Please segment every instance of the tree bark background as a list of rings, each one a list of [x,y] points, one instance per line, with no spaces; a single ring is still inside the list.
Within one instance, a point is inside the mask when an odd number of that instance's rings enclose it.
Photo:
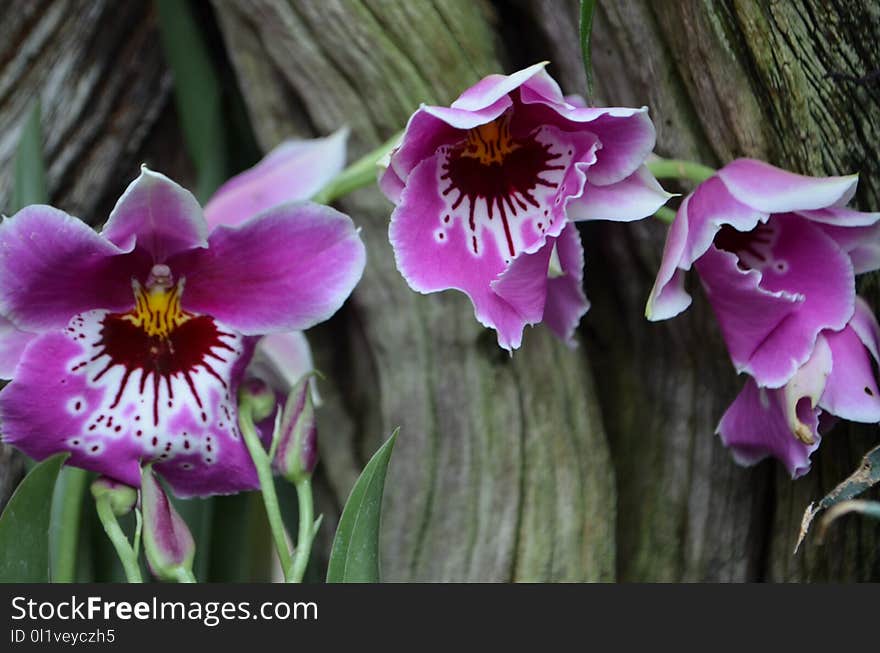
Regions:
[[[383,570],[387,580],[860,580],[880,578],[877,526],[854,518],[843,521],[823,548],[811,543],[795,557],[791,553],[803,510],[846,476],[877,437],[877,427],[837,427],[816,453],[812,473],[794,483],[772,462],[745,470],[734,465],[713,430],[739,386],[710,311],[696,286],[694,307],[669,323],[647,324],[642,312],[662,251],[665,228],[652,220],[630,225],[592,224],[582,230],[587,250],[586,288],[593,307],[581,323],[580,348],[568,351],[541,328],[528,330],[522,349],[509,358],[475,322],[467,298],[452,292],[422,297],[410,291],[395,269],[386,234],[391,205],[374,189],[366,189],[340,203],[362,229],[370,258],[363,281],[342,313],[310,334],[327,380],[320,417],[320,502],[328,535],[359,469],[394,426],[402,426],[387,485],[383,530]],[[880,82],[880,9],[872,2],[688,0],[600,0],[593,32],[598,98],[602,103],[650,107],[658,132],[657,153],[719,165],[744,154],[810,174],[863,173],[856,204],[865,209],[880,209]],[[263,150],[290,136],[309,137],[350,125],[352,160],[397,132],[420,102],[447,103],[479,77],[550,59],[550,70],[567,92],[583,92],[574,0],[477,1],[452,0],[217,0],[212,4],[227,55]],[[170,100],[171,78],[158,49],[155,14],[148,2],[64,0],[36,3],[14,0],[0,17],[5,39],[0,56],[0,198],[9,197],[12,152],[30,101],[41,97],[52,203],[99,224],[142,160],[184,182],[193,181]],[[0,500],[15,473],[0,455]],[[880,293],[869,279],[862,289],[877,309]],[[319,556],[327,556],[329,536],[319,543]]]

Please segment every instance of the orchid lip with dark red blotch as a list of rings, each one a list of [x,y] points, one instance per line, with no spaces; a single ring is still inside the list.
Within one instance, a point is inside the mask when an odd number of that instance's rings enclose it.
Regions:
[[[464,92],[450,107],[423,106],[411,117],[400,145],[392,152],[379,186],[395,204],[389,232],[398,268],[413,290],[427,293],[456,288],[470,296],[478,322],[497,331],[499,344],[508,350],[520,347],[524,326],[544,322],[561,338],[572,343],[575,327],[589,306],[582,289],[583,251],[573,220],[636,220],[652,214],[670,198],[643,165],[654,144],[654,129],[645,109],[590,108],[564,95],[541,63],[508,76],[491,75]]]
[[[823,414],[866,423],[880,421],[880,403],[870,357],[877,358],[877,324],[872,312],[855,294],[855,274],[880,269],[880,213],[859,212],[845,207],[856,191],[857,177],[804,177],[755,160],[740,158],[721,169],[683,200],[668,235],[660,268],[645,311],[651,321],[670,318],[687,308],[692,300],[683,287],[685,272],[695,267],[714,311],[735,369],[751,377],[720,423],[717,430],[738,461],[750,464],[769,455],[779,458],[795,478],[809,470],[809,456],[818,445]]]
[[[256,473],[238,429],[236,392],[258,336],[307,328],[330,317],[341,305],[359,279],[364,266],[364,248],[350,218],[330,208],[307,203],[280,204],[235,227],[219,226],[210,231],[193,195],[165,177],[145,169],[118,202],[101,234],[51,206],[30,206],[0,224],[0,316],[15,328],[0,348],[12,362],[12,382],[0,392],[0,414],[4,439],[38,460],[60,451],[71,451],[70,463],[136,487],[140,484],[140,464],[152,462],[178,496],[230,493],[258,487]]]

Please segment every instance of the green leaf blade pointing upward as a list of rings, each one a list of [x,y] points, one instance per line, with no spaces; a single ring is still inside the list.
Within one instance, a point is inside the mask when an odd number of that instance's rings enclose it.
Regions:
[[[29,204],[42,204],[48,202],[48,194],[45,168],[42,151],[41,110],[40,104],[36,102],[25,123],[21,134],[15,159],[15,173],[11,212],[16,212]]]
[[[387,469],[399,429],[396,429],[369,461],[354,486],[344,508],[334,540],[328,568],[327,583],[380,583],[379,554],[379,532],[381,517],[381,506]]]
[[[0,517],[0,582],[50,582],[49,534],[52,498],[56,482],[62,466],[69,454],[64,453],[53,456],[36,465],[19,485]]]

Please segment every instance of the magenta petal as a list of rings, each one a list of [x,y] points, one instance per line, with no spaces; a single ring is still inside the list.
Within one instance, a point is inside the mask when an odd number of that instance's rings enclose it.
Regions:
[[[123,309],[131,305],[130,277],[138,270],[136,257],[122,255],[124,251],[101,237],[81,221],[51,207],[33,204],[0,223],[0,312],[20,329],[32,331],[64,327],[74,314],[97,307]]]
[[[524,324],[536,324],[542,320],[547,293],[549,263],[556,238],[548,238],[543,247],[534,253],[524,253],[517,256],[499,277],[490,283],[492,290],[522,317]]]
[[[714,245],[695,263],[719,321],[729,351],[738,371],[751,373],[761,386],[781,387],[809,357],[818,334],[824,329],[840,330],[847,323],[853,312],[854,288],[851,262],[834,241],[813,224],[795,215],[775,215],[764,229],[770,239],[767,251],[763,251],[760,269],[741,269],[737,254],[717,249]]]
[[[646,166],[641,166],[636,172],[619,182],[604,186],[597,186],[587,183],[581,196],[568,204],[568,219],[579,221],[592,220],[634,221],[652,215],[674,195],[667,193],[648,170]],[[597,158],[601,159],[601,152]]]
[[[692,298],[686,291],[684,286],[685,276],[684,270],[679,267],[688,241],[688,206],[692,198],[689,196],[684,199],[668,232],[659,270],[647,302],[645,312],[646,318],[652,322],[671,318],[682,312],[691,304]]]
[[[25,352],[16,371],[16,378],[0,392],[0,421],[3,425],[3,441],[13,445],[34,459],[41,460],[56,453],[67,451],[71,453],[68,464],[90,470],[135,487],[140,485],[140,458],[144,450],[133,437],[115,438],[100,435],[87,438],[91,406],[101,404],[104,391],[91,388],[85,375],[72,376],[69,369],[87,355],[86,347],[63,334],[55,332],[38,337]],[[110,433],[116,425],[111,424]]]
[[[184,303],[187,310],[210,315],[246,335],[260,335],[276,331],[301,330],[327,319],[339,309],[361,277],[365,263],[365,248],[350,218],[332,208],[309,203],[280,205],[237,227],[219,226],[210,235],[208,249],[191,251],[177,256],[169,264],[176,274],[186,279]]]
[[[575,331],[582,317],[588,310],[590,305],[584,293],[582,284],[584,272],[584,254],[580,236],[574,224],[568,224],[556,240],[556,248],[562,272],[562,276],[551,276],[547,282],[547,295],[544,311],[543,321],[556,335],[570,346],[575,345],[574,337]]]
[[[774,387],[784,384],[796,368],[807,360],[819,333],[824,329],[841,330],[853,315],[855,295],[852,263],[832,239],[816,226],[795,215],[779,215],[772,218],[768,225],[778,231],[772,253],[773,259],[762,271],[761,288],[769,292],[780,292],[803,297],[803,302],[769,335],[754,350],[745,369],[756,378],[759,384]],[[753,309],[743,306],[738,310],[751,313]]]
[[[880,223],[864,226],[839,226],[825,223],[817,225],[831,237],[851,259],[855,275],[865,273],[880,269]]]
[[[0,315],[0,379],[12,379],[15,368],[27,345],[37,336],[33,333],[22,331]]]
[[[762,345],[798,307],[805,300],[801,297],[785,292],[772,292],[762,288],[760,271],[740,269],[736,254],[712,247],[697,261],[696,266],[710,302],[715,312],[731,358],[738,371],[752,371],[751,358]],[[777,386],[784,384],[795,370],[783,366],[784,370],[777,375],[783,377]],[[805,361],[812,349],[815,333],[806,345],[806,355],[794,367]],[[788,348],[780,352],[781,357],[788,359]],[[802,355],[798,352],[797,359]]]
[[[849,201],[855,192],[858,181],[857,175],[838,177],[809,177],[782,170],[764,162],[750,159],[738,159],[728,164],[718,171],[717,175],[736,199],[756,209],[771,213],[778,213],[825,208],[837,205],[842,205]]]
[[[784,401],[783,391],[757,387],[753,379],[747,379],[745,386],[721,419],[717,431],[723,441],[739,464],[750,466],[769,456],[775,457],[784,464],[793,478],[797,478],[805,474],[810,468],[810,455],[819,447],[818,418],[821,411],[810,408],[808,398],[798,402],[797,411],[800,421],[809,427],[814,440],[813,444],[806,444],[794,437],[788,425],[783,407]]]
[[[400,197],[405,187],[404,182],[390,164],[390,159],[389,164],[379,176],[378,184],[380,189],[389,200],[396,205],[400,201]]]
[[[208,228],[200,205],[191,193],[163,175],[152,171],[143,166],[140,176],[130,185],[119,199],[101,233],[103,237],[120,247],[129,250],[135,246],[148,252],[154,262],[164,262],[176,253],[196,248],[206,248]]]
[[[452,103],[451,108],[467,111],[479,111],[488,107],[521,86],[528,80],[542,72],[548,62],[542,62],[516,72],[510,75],[493,74],[486,77],[462,93],[457,100]]]
[[[749,207],[733,198],[718,178],[712,178],[698,186],[696,190],[683,201],[669,230],[660,268],[646,308],[646,318],[655,321],[671,318],[690,306],[691,299],[684,288],[684,271],[689,270],[695,261],[706,253],[722,226],[729,225],[738,231],[746,232],[768,219],[769,215]]]
[[[858,336],[864,345],[872,355],[876,362],[880,363],[880,326],[874,313],[870,306],[860,297],[856,295],[855,304],[855,310],[853,316],[850,321],[849,326]]]
[[[205,206],[205,216],[210,227],[222,224],[233,226],[239,224],[263,211],[281,203],[309,199],[342,170],[345,164],[348,129],[341,129],[328,137],[306,140],[294,140],[286,141],[277,146],[255,166],[230,179],[218,189]]]
[[[498,239],[482,221],[477,222],[478,232],[472,237],[466,225],[467,220],[458,218],[444,222],[446,202],[437,189],[442,156],[438,154],[417,166],[410,176],[400,204],[393,212],[389,229],[389,237],[394,250],[397,267],[408,283],[416,292],[429,293],[449,289],[457,289],[467,294],[474,305],[476,318],[482,325],[497,329],[500,346],[510,349],[520,346],[522,330],[526,322],[519,313],[490,288],[490,284],[506,269],[507,263],[499,250]],[[476,254],[472,245],[473,237],[480,243]]]
[[[856,333],[852,328],[848,327],[838,332],[825,332],[825,336],[831,349],[833,361],[832,369],[825,386],[825,391],[821,398],[820,407],[841,418],[853,421],[869,423],[880,422],[880,393],[878,389],[869,352]]]

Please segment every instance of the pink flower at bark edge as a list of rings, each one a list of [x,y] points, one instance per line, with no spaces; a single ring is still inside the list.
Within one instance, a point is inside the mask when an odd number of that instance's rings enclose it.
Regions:
[[[259,336],[305,329],[331,316],[341,306],[361,276],[365,260],[364,247],[350,219],[332,208],[306,203],[277,205],[234,226],[219,225],[210,230],[193,195],[170,180],[145,168],[120,199],[100,235],[75,218],[49,206],[29,206],[0,223],[0,348],[11,383],[0,392],[0,419],[4,439],[38,460],[60,451],[71,451],[70,463],[135,487],[140,485],[140,465],[150,461],[179,497],[229,493],[258,487],[256,473],[237,426],[236,392]]]
[[[511,350],[520,346],[524,326],[545,322],[563,340],[571,342],[576,327],[589,305],[581,287],[583,272],[583,249],[573,221],[602,219],[624,221],[640,219],[652,214],[669,198],[643,164],[655,143],[655,131],[645,108],[590,108],[564,96],[541,63],[509,75],[490,75],[467,90],[450,106],[422,106],[409,121],[400,145],[391,154],[388,167],[380,179],[380,187],[396,206],[391,218],[389,233],[399,271],[413,289],[424,294],[454,288],[470,296],[478,322],[497,331],[499,346]]]
[[[717,430],[738,461],[750,465],[771,454],[783,462],[795,478],[809,470],[809,455],[818,447],[820,419],[831,416],[862,422],[880,422],[880,404],[870,356],[877,357],[877,323],[870,309],[855,294],[855,274],[880,269],[880,213],[859,212],[845,207],[855,192],[857,176],[818,178],[797,175],[756,160],[740,159],[725,166],[684,200],[669,231],[661,265],[645,311],[649,320],[667,319],[686,309],[692,300],[684,287],[685,273],[693,267],[697,271],[737,371],[751,377],[724,416]]]

